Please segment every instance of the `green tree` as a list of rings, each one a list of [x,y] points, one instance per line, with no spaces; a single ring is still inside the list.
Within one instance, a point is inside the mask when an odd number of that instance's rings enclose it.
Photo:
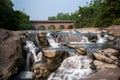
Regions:
[[[18,30],[25,30],[34,29],[31,25],[29,21],[29,16],[28,16],[24,13],[20,11],[14,11],[14,16],[16,17],[12,18],[15,20],[17,27],[18,25]]]
[[[29,20],[29,16],[28,16],[24,13],[20,11],[14,11],[13,9],[13,5],[11,1],[12,0],[0,0],[0,28],[2,28],[12,30],[22,30],[29,29],[33,29],[33,28],[30,23]]]

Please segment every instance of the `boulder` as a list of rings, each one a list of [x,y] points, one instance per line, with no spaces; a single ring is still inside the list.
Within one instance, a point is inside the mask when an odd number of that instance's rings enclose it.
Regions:
[[[37,80],[41,78],[41,77],[45,77],[49,75],[50,73],[46,66],[41,64],[37,64],[32,67],[32,71],[36,74],[35,79]]]
[[[119,54],[119,50],[108,48],[109,49],[99,50],[93,53],[96,59],[104,62],[111,63],[116,63],[117,60],[118,62],[118,60],[117,56],[116,58],[117,54]]]
[[[109,64],[101,61],[95,60],[94,59],[93,63],[96,67],[97,65],[97,69],[110,68],[117,68],[119,67],[114,64]]]
[[[109,26],[108,28],[105,28],[109,31],[111,35],[116,36],[120,36],[120,25],[111,25],[113,26]]]
[[[109,58],[103,54],[98,53],[100,54],[94,53],[94,55],[96,59],[104,62],[113,63],[115,61]]]
[[[32,68],[32,70],[36,75],[36,80],[42,79],[45,80],[47,79],[44,79],[48,77],[51,72],[52,74],[52,71],[56,70],[60,65],[63,60],[69,56],[69,54],[67,52],[59,50],[49,50],[51,49],[45,50],[43,48],[42,52],[43,50],[43,59],[41,63],[39,63],[35,64]]]
[[[82,80],[120,80],[120,76],[119,71],[120,73],[120,68],[117,68],[113,69],[102,69],[88,77],[89,78],[83,79],[79,79]]]
[[[50,57],[48,58],[52,57],[56,57],[54,56],[57,55],[56,50],[43,50],[43,53],[45,57]]]
[[[113,56],[119,54],[119,50],[114,49],[110,48],[106,48],[108,49],[100,50],[96,51],[96,53],[101,53],[106,54],[110,56],[113,55]]]
[[[11,31],[0,29],[0,80],[7,80],[11,75],[16,73],[23,68],[24,60],[22,56],[22,51],[20,37],[19,39],[16,35],[15,37],[14,35]]]

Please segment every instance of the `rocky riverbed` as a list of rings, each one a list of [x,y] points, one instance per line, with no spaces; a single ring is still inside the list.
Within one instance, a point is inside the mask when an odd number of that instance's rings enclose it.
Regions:
[[[57,80],[59,76],[60,79],[58,80],[70,80],[70,79],[66,77],[70,75],[69,74],[75,75],[79,75],[73,78],[72,76],[71,80],[119,80],[120,78],[119,71],[120,73],[120,48],[118,45],[117,48],[111,48],[111,47],[103,49],[95,50],[92,54],[92,58],[90,55],[89,56],[85,46],[71,45],[67,42],[67,44],[65,44],[64,36],[61,36],[62,39],[58,40],[59,44],[61,42],[63,48],[62,49],[60,48],[55,49],[53,48],[51,49],[48,41],[46,40],[45,35],[46,35],[45,32],[38,32],[38,34],[37,34],[39,42],[37,42],[35,36],[33,38],[29,37],[31,38],[26,37],[27,34],[32,31],[16,31],[16,32],[0,29],[0,74],[0,80],[14,80],[15,75],[19,74],[22,71],[24,71],[26,63],[26,52],[23,48],[25,44],[23,43],[27,40],[32,40],[36,45],[39,49],[39,51],[37,51],[42,53],[42,60],[38,61],[37,63],[33,63],[34,59],[32,58],[31,57],[30,69],[35,75],[34,80],[48,80],[46,79],[53,80]],[[107,29],[112,36],[111,35],[108,39],[110,42],[114,42],[115,43],[115,45],[117,40],[119,45],[120,39],[119,35],[114,33],[114,28],[115,28],[115,32],[117,27],[108,27]],[[80,29],[81,32],[87,32],[92,33],[92,32],[101,34],[100,33],[101,31],[102,30],[94,28],[96,29]],[[90,71],[86,77],[79,77],[81,74],[79,70],[84,70],[82,69],[89,69],[89,71]],[[72,36],[69,36],[69,40],[74,41],[76,41],[77,38],[78,37],[70,35]],[[72,60],[74,59],[70,57],[73,57],[77,55],[78,57],[81,56],[83,57],[77,58],[75,59],[77,60]],[[70,52],[74,51],[75,55],[70,55],[69,50]],[[72,64],[76,62],[78,64],[74,65]],[[71,59],[71,62],[66,62],[67,60],[70,61]],[[79,72],[75,72],[76,70],[74,69],[77,69],[78,71]],[[72,72],[67,72],[70,70],[72,70]],[[54,77],[58,76],[57,79]],[[93,43],[96,39],[96,37],[94,41],[93,39]],[[66,66],[72,66],[70,67],[66,68],[68,67]],[[64,75],[59,75],[60,73]],[[88,64],[83,64],[83,63],[87,63]],[[118,34],[119,32],[120,31],[117,31]],[[79,67],[76,68],[76,65],[77,66]],[[70,31],[73,32],[74,34],[74,31]],[[65,68],[66,70],[62,69]],[[68,33],[69,31],[69,30],[67,31]],[[65,32],[67,32],[66,31],[62,31]],[[63,40],[64,42],[61,41]],[[60,77],[63,76],[62,78]]]

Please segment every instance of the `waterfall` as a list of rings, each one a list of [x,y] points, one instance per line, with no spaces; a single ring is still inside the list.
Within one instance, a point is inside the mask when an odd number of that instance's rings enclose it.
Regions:
[[[107,33],[102,34],[105,36],[103,37],[102,38],[100,34],[97,35],[98,41],[97,39],[97,43],[103,43],[109,41],[107,40],[109,36]]]
[[[90,43],[90,42],[87,37],[83,36],[82,35],[82,40],[79,42],[84,43]]]
[[[56,42],[54,39],[54,37],[50,34],[52,33],[48,33],[47,32],[46,37],[51,47],[56,48],[61,46],[57,43]]]
[[[27,40],[26,43],[25,47],[24,48],[27,52],[32,54],[34,58],[35,63],[41,60],[42,56],[42,53],[40,51],[36,56],[37,51],[39,50],[32,41]],[[40,55],[41,55],[41,56],[40,57]],[[38,58],[38,56],[39,56],[39,57]]]
[[[30,71],[30,58],[31,54],[29,53],[27,54],[26,63],[26,71]]]
[[[91,60],[86,56],[72,56],[70,57],[69,57],[64,60],[59,68],[49,76],[48,80],[80,80],[82,78],[87,78],[92,72],[91,68],[90,70],[90,66]]]
[[[18,80],[33,80],[35,76],[35,74],[34,73],[30,71],[30,59],[32,54],[35,62],[35,63],[42,60],[42,54],[40,51],[36,56],[36,54],[38,50],[38,49],[32,41],[27,40],[26,42],[26,46],[25,44],[24,48],[27,52],[26,64],[26,68],[25,71],[21,72],[18,76]]]

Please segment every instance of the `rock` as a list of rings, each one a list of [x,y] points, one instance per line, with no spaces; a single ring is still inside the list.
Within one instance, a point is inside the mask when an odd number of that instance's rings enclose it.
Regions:
[[[43,48],[47,47],[49,45],[48,42],[45,38],[46,37],[38,37],[39,42],[42,47]]]
[[[120,25],[111,25],[113,26],[109,26],[108,28],[105,28],[109,31],[111,35],[116,36],[120,36]]]
[[[58,39],[58,42],[61,43],[74,42],[79,42],[80,40],[78,39],[81,39],[81,34],[80,36],[78,35],[72,34],[70,35],[60,35]]]
[[[101,61],[109,63],[112,63],[117,62],[115,61],[119,59],[116,57],[118,53],[119,55],[119,51],[114,49],[108,48],[109,49],[99,50],[93,53],[96,59]]]
[[[68,43],[69,44],[66,44],[67,47],[75,49],[79,46],[75,45],[72,45]]]
[[[117,68],[119,67],[114,64],[109,64],[101,61],[95,60],[94,59],[93,64],[97,66],[97,69],[110,68]]]
[[[119,59],[115,56],[111,56],[109,57],[113,60],[117,60]]]
[[[111,59],[102,54],[100,54],[94,53],[95,58],[98,60],[110,63],[112,63],[114,60]]]
[[[120,38],[117,38],[114,42],[115,48],[119,50],[120,50]]]
[[[35,74],[36,75],[35,79],[38,80],[39,78],[48,76],[50,73],[46,66],[41,64],[35,64],[32,68],[32,70]]]
[[[38,36],[39,38],[43,38],[45,35],[45,33],[43,32],[38,32]]]
[[[88,77],[89,78],[83,79],[79,79],[82,80],[119,80],[120,78],[120,73],[119,75],[120,69],[120,68],[116,68],[114,69],[102,69]]]
[[[87,54],[86,49],[87,48],[81,47],[77,47],[76,49],[77,53],[81,54],[82,55],[86,55]]]
[[[5,30],[0,29],[0,56],[1,54],[0,59],[0,80],[7,80],[11,75],[16,73],[20,70],[21,70],[23,66],[24,60],[22,56],[22,52],[21,43],[20,39],[16,36],[14,36],[14,35],[11,31]]]
[[[56,54],[57,56],[56,50],[43,50],[43,53],[45,57],[55,57]]]
[[[43,62],[36,64],[33,66],[32,70],[36,75],[36,80],[41,80],[39,79],[45,78],[42,80],[46,80],[48,79],[44,79],[48,77],[50,73],[58,68],[63,60],[70,55],[66,52],[65,51],[61,51],[57,50],[58,51],[54,50],[43,50],[43,57],[44,57],[42,61],[43,61]]]
[[[109,41],[113,41],[117,38],[113,36],[109,36],[108,39]]]
[[[106,48],[108,49],[100,50],[96,51],[96,53],[101,53],[106,54],[110,56],[113,55],[114,56],[118,54],[119,54],[119,50],[114,49],[110,48]]]

